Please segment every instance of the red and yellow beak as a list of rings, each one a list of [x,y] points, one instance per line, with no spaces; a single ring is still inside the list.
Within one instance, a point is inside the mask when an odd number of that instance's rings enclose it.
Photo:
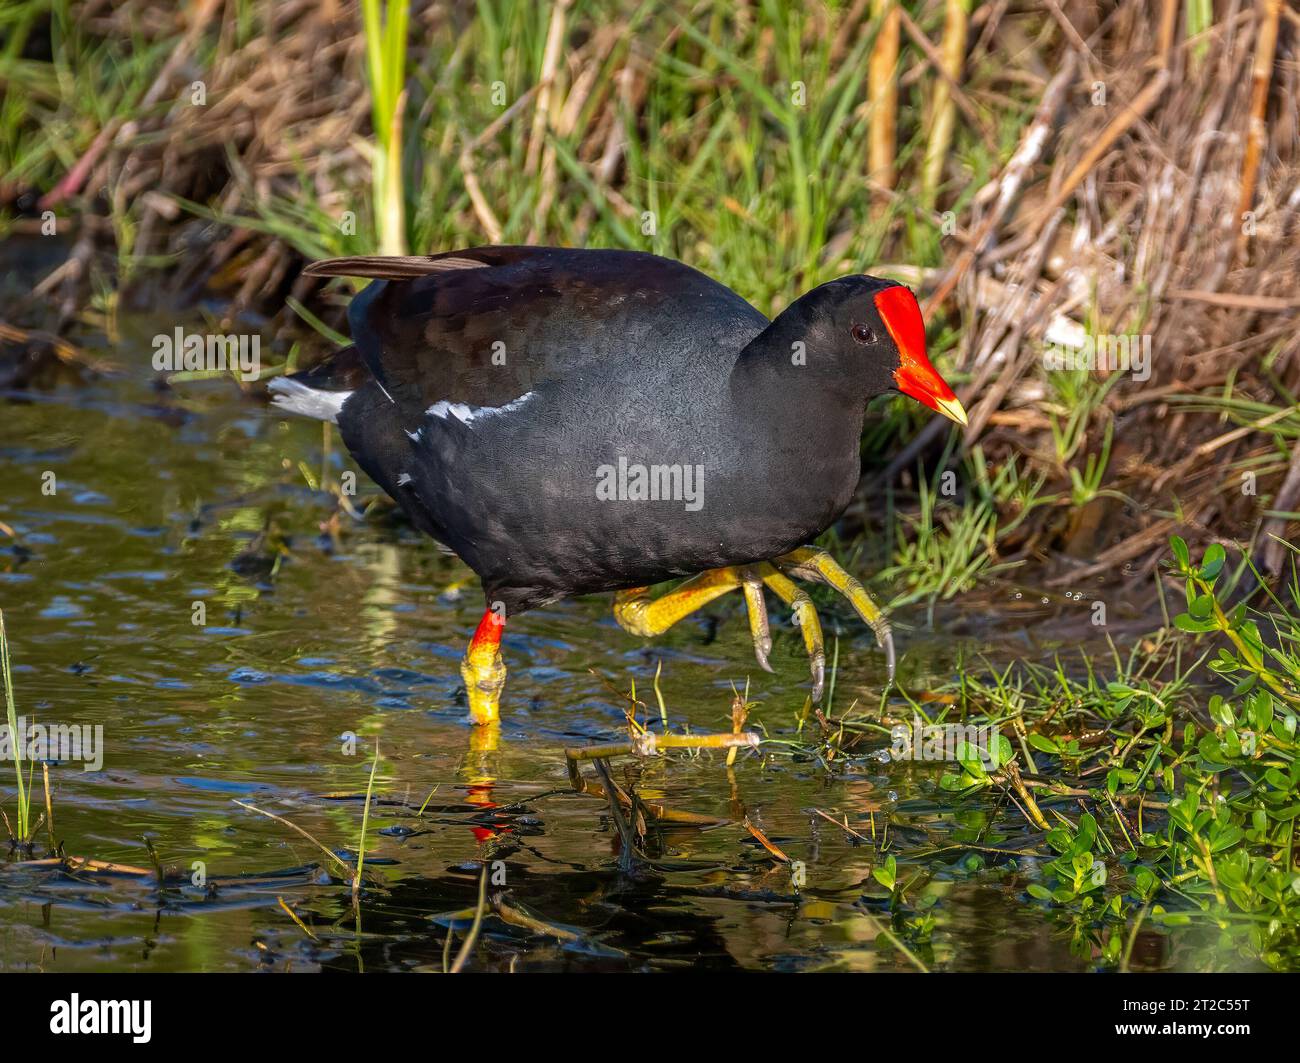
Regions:
[[[898,390],[963,426],[968,423],[965,410],[951,389],[930,363],[927,355],[924,323],[916,298],[908,288],[900,285],[885,289],[875,295],[875,305],[899,352],[900,366],[893,376]]]

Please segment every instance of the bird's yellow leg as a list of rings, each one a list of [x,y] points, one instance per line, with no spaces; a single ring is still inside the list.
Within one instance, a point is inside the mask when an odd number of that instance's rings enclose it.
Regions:
[[[815,703],[820,701],[824,685],[825,667],[824,641],[820,622],[812,602],[808,595],[771,564],[765,563],[755,568],[763,582],[793,609],[795,622],[801,630],[808,655],[813,682],[812,698]]]
[[[616,591],[613,609],[616,620],[627,633],[644,637],[657,636],[687,616],[740,585],[740,576],[735,568],[720,568],[700,573],[657,599],[651,600],[648,586]]]
[[[744,588],[750,629],[758,662],[766,671],[771,671],[768,661],[771,645],[767,615],[763,602],[760,579],[754,570],[728,567],[705,571],[652,602],[647,586],[616,591],[613,610],[617,622],[630,634],[651,637],[661,634],[674,624],[724,594],[738,587]]]
[[[846,597],[860,617],[873,631],[878,643],[885,652],[889,683],[893,682],[896,659],[892,635],[888,622],[860,582],[837,563],[826,551],[811,547],[804,547],[777,558],[775,562],[792,575],[828,585]]]
[[[462,662],[461,673],[466,688],[470,719],[475,725],[495,725],[499,720],[499,708],[500,696],[506,682],[506,669],[500,653],[500,640],[506,619],[490,607],[485,612]]]

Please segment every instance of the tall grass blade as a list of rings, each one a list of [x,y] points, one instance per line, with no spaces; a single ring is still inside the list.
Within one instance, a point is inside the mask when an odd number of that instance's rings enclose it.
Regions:
[[[13,754],[18,803],[17,820],[17,842],[26,843],[30,833],[30,803],[22,769],[24,737],[19,730],[11,673],[9,651],[3,610],[0,610],[0,668],[2,672],[6,703],[6,715]]]
[[[405,102],[405,53],[410,10],[409,0],[383,0],[381,12],[381,0],[362,0],[362,11],[366,42],[367,74],[372,101],[373,122],[376,144],[372,165],[372,180],[375,214],[380,254],[389,255],[407,254],[402,166],[402,112]]]

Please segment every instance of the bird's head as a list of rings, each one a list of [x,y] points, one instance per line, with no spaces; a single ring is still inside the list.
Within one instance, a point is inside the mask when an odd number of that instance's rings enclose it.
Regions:
[[[958,423],[965,426],[967,417],[959,400],[927,358],[924,320],[914,294],[904,285],[864,275],[852,275],[823,284],[798,299],[771,324],[767,343],[791,347],[791,369],[808,368],[817,376],[855,382],[870,398],[893,391],[909,396]]]

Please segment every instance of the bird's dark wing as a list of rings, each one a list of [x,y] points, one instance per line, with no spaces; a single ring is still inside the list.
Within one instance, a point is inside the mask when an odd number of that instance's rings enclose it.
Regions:
[[[490,246],[431,256],[345,258],[311,265],[308,274],[367,276],[377,280],[353,300],[348,314],[355,344],[372,374],[404,414],[412,414],[440,401],[483,407],[500,407],[550,380],[566,377],[613,356],[671,357],[673,351],[716,351],[721,358],[731,357],[767,324],[767,319],[733,291],[686,265],[650,254],[616,250],[577,250],[519,246]]]

